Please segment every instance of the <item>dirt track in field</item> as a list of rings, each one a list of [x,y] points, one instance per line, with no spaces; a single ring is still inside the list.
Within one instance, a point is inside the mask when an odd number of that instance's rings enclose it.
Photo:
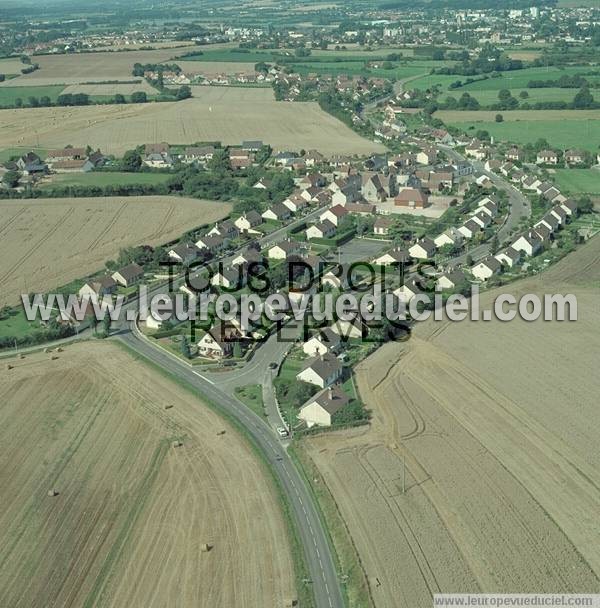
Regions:
[[[335,118],[321,110],[316,102],[296,103],[275,102],[272,90],[266,88],[193,86],[193,98],[181,102],[73,107],[41,108],[0,111],[0,126],[2,130],[4,146],[59,148],[67,144],[99,147],[104,153],[120,155],[142,143],[166,141],[173,144],[191,144],[197,142],[220,141],[226,144],[239,144],[242,140],[260,139],[279,150],[316,149],[326,154],[361,154],[383,151],[384,147],[359,136]]]
[[[371,429],[316,437],[308,441],[308,449],[324,477],[352,534],[371,586],[375,607],[430,607],[433,592],[600,592],[600,533],[597,508],[600,503],[600,441],[598,402],[600,383],[597,369],[600,347],[597,330],[599,320],[600,239],[596,239],[547,272],[509,287],[510,293],[576,293],[580,319],[573,323],[524,322],[428,323],[418,326],[409,342],[386,345],[356,368],[360,394],[373,413]],[[406,490],[403,494],[403,460],[406,464]],[[482,296],[482,307],[494,293]]]
[[[103,268],[106,261],[117,258],[120,249],[134,245],[159,245],[179,237],[190,229],[210,224],[229,214],[231,208],[230,204],[169,196],[101,197],[96,198],[5,200],[0,206],[0,304],[15,303],[19,298],[19,294],[50,290]]]
[[[3,504],[0,514],[0,606],[116,607],[179,606],[183,607],[282,606],[286,598],[294,597],[293,570],[286,529],[271,482],[248,444],[234,430],[195,397],[111,343],[86,343],[67,347],[54,361],[49,354],[28,355],[24,360],[13,360],[14,370],[0,369],[0,464]],[[184,440],[180,448],[171,447],[174,438]],[[203,543],[215,545],[210,552],[202,552]],[[60,493],[52,498],[46,494],[53,487]]]

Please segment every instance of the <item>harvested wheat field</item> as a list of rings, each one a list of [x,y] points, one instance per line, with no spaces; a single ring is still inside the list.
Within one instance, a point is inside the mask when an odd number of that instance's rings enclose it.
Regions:
[[[98,84],[94,85],[76,84],[67,86],[62,92],[62,94],[71,94],[82,93],[91,96],[111,96],[116,94],[129,95],[135,92],[141,91],[150,94],[158,94],[157,89],[153,88],[146,80],[142,80],[138,83],[122,84]]]
[[[275,101],[272,90],[264,88],[224,87],[201,87],[193,87],[194,98],[179,102],[58,108],[39,108],[19,110],[0,110],[0,122],[5,146],[31,146],[58,148],[68,143],[75,146],[88,144],[109,154],[121,154],[143,142],[193,143],[199,141],[221,141],[225,144],[237,144],[246,139],[260,139],[270,144],[276,149],[317,149],[326,154],[363,154],[385,150],[383,146],[360,137],[342,123],[320,109],[316,102],[288,103]]]
[[[68,345],[55,361],[50,354],[28,355],[24,360],[12,360],[14,369],[0,369],[0,454],[3,507],[0,513],[0,531],[3,541],[0,550],[0,606],[116,607],[172,606],[213,608],[217,606],[283,606],[286,597],[294,597],[293,568],[287,533],[275,490],[249,445],[233,429],[194,396],[112,343]]]
[[[11,200],[2,201],[0,205],[0,257],[2,261],[0,275],[0,304],[15,303],[21,294],[53,289],[102,268],[107,260],[116,258],[121,248],[143,244],[152,245],[163,244],[182,235],[187,230],[214,222],[228,215],[231,209],[230,204],[168,196],[141,196],[137,197],[117,197]]]
[[[357,547],[376,607],[428,608],[435,592],[600,592],[600,529],[597,522],[600,499],[600,378],[597,372],[600,344],[597,329],[600,319],[600,238],[596,238],[547,272],[508,287],[510,293],[576,293],[578,300],[578,322],[428,322],[418,326],[409,342],[386,345],[356,368],[360,394],[373,413],[372,428],[311,438],[306,445],[334,497]],[[482,298],[482,308],[497,292],[490,292]],[[403,494],[403,458],[406,463],[406,486]]]
[[[39,69],[6,82],[2,86],[41,86],[59,84],[74,84],[107,80],[131,80],[134,63],[158,63],[166,61],[190,50],[184,47],[177,48],[165,48],[143,51],[101,52],[64,54],[60,55],[41,55],[35,57],[35,63],[39,64]]]

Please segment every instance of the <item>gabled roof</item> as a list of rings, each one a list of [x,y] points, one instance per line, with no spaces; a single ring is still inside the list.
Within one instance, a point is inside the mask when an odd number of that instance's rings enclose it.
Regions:
[[[349,398],[339,385],[321,390],[314,396],[308,399],[302,407],[301,409],[315,402],[332,416],[349,402]]]
[[[325,354],[325,355],[314,357],[308,360],[304,366],[302,371],[310,369],[321,378],[324,380],[342,369],[342,365],[336,357],[330,354]]]
[[[121,268],[116,271],[128,282],[138,277],[144,273],[143,269],[138,263],[132,263]]]

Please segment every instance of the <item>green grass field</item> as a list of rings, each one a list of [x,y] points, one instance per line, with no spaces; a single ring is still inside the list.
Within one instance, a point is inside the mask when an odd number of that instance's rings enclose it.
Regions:
[[[600,141],[600,111],[554,110],[532,111],[523,111],[501,112],[505,121],[497,124],[494,119],[496,112],[484,111],[441,111],[434,114],[437,118],[474,136],[477,130],[487,130],[495,139],[523,144],[532,143],[541,138],[545,138],[551,145],[565,149],[572,147],[585,149],[594,153],[598,152]]]
[[[50,176],[49,180],[40,186],[43,190],[59,186],[94,186],[101,187],[110,186],[139,185],[152,185],[164,183],[172,176],[170,174],[158,173],[137,173],[115,172],[91,172],[87,173],[59,174]]]
[[[518,99],[520,103],[527,102],[531,104],[538,102],[551,102],[560,101],[571,102],[580,89],[558,88],[538,88],[536,89],[510,89],[512,95]],[[478,90],[476,91],[469,91],[469,94],[477,99],[482,106],[488,106],[492,104],[499,103],[498,90]],[[448,95],[443,94],[441,98],[444,102],[446,96],[450,96],[458,100],[464,91],[462,88],[452,91],[448,91]],[[525,90],[528,94],[528,98],[522,100],[518,95]]]
[[[555,181],[561,191],[573,194],[591,194],[600,195],[600,170],[596,169],[557,169],[554,178]]]
[[[32,333],[37,330],[41,329],[42,327],[39,321],[29,322],[26,317],[22,308],[14,308],[6,318],[0,320],[0,338],[11,337],[21,337]]]
[[[65,88],[63,85],[57,85],[55,86],[30,86],[0,87],[0,106],[14,106],[17,99],[20,98],[24,105],[28,105],[28,97],[36,97],[39,99],[44,96],[48,96],[53,103]]]

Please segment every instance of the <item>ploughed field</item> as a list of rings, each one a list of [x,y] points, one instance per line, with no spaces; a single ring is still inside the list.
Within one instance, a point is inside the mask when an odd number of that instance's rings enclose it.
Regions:
[[[44,292],[101,269],[106,261],[117,257],[120,249],[135,245],[159,245],[179,237],[188,230],[214,222],[226,216],[231,208],[229,204],[170,196],[141,196],[135,197],[63,198],[4,200],[0,207],[0,304],[12,304],[17,302],[21,293]]]
[[[371,428],[318,436],[307,440],[307,449],[322,474],[355,543],[376,608],[429,606],[435,592],[600,592],[600,530],[597,525],[600,500],[600,433],[598,403],[600,384],[597,368],[600,346],[597,330],[599,321],[600,238],[596,238],[545,273],[503,288],[513,294],[573,293],[578,297],[578,322],[427,322],[417,327],[408,343],[390,343],[357,366],[359,394],[373,413]],[[498,292],[483,295],[482,308]],[[406,467],[403,493],[403,461]]]
[[[112,343],[70,345],[57,355],[41,353],[10,361],[14,369],[0,369],[0,472],[4,505],[0,513],[0,606],[116,607],[133,606],[283,606],[286,599],[295,597],[291,554],[284,521],[270,478],[245,440],[194,395]],[[173,448],[173,441],[182,441],[183,445]]]

